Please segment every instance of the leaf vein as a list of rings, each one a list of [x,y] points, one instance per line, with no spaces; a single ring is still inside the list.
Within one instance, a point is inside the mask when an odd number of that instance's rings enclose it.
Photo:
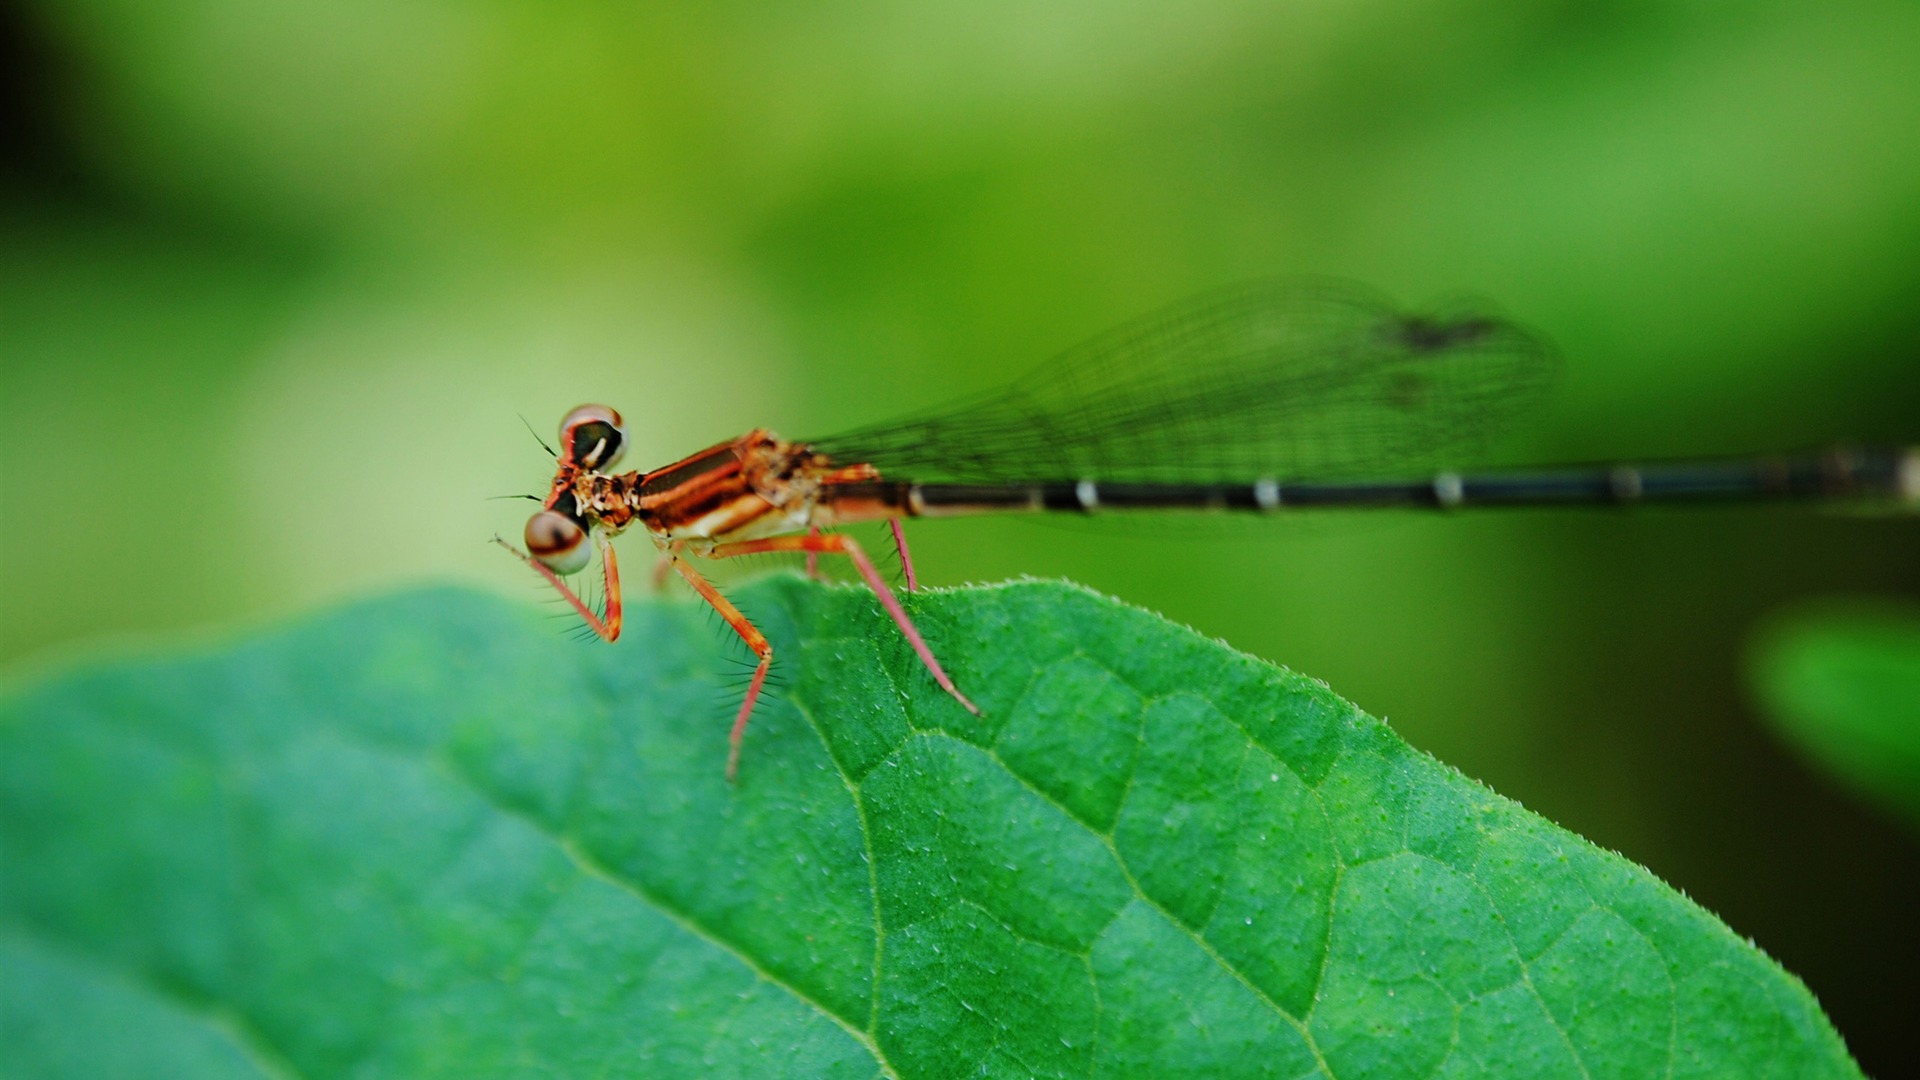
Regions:
[[[871,970],[870,1008],[866,1031],[877,1041],[885,933],[878,882],[877,865],[870,824],[860,786],[835,755],[824,731],[813,712],[802,703],[797,693],[790,702],[791,706],[805,718],[821,742],[823,750],[834,765],[850,796],[858,825],[868,874],[868,886],[873,910],[874,952]]]
[[[1086,829],[1105,846],[1137,899],[1151,908],[1193,941],[1211,960],[1299,1033],[1330,1080],[1335,1076],[1304,1023],[1290,1013],[1234,965],[1197,931],[1147,893],[1120,852],[1112,835],[1096,829],[1079,817],[1066,805],[1033,784],[1014,770],[991,748],[974,747],[991,759],[1031,793]],[[943,730],[925,732],[972,746],[969,742]]]
[[[539,820],[494,798],[493,794],[433,756],[413,760],[443,774],[501,814],[513,818],[555,844],[581,872],[610,884],[644,903],[686,933],[725,953],[762,981],[780,989],[843,1029],[872,1054],[890,1076],[896,1074],[872,1034],[759,963],[752,955],[634,879],[630,879],[593,856],[573,838],[556,833]]]

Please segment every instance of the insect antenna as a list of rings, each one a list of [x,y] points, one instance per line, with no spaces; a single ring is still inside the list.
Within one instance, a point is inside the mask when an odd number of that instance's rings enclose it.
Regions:
[[[523,424],[536,441],[553,458],[558,459],[558,454],[545,440],[531,424],[523,414],[517,414],[521,420]]]

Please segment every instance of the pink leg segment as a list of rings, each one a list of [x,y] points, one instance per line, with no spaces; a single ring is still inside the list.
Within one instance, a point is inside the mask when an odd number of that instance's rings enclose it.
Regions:
[[[759,659],[730,733],[726,778],[730,784],[736,780],[745,730],[769,671],[773,653],[770,643],[747,618],[710,583],[682,559],[671,558],[672,567],[723,617]]]
[[[818,551],[808,549],[805,559],[807,577],[811,580],[819,580],[818,567]],[[810,527],[807,533],[808,537],[817,537],[821,534],[818,527]]]
[[[889,524],[905,574],[907,590],[911,592],[917,592],[917,582],[902,524],[899,518],[889,518]]]

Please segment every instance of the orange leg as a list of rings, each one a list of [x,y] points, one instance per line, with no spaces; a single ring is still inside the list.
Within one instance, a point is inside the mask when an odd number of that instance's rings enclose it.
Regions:
[[[905,575],[907,589],[910,593],[917,591],[917,583],[902,524],[899,518],[889,518],[889,524]]]
[[[810,534],[717,545],[705,553],[711,558],[725,558],[774,551],[804,551],[812,553],[838,553],[848,557],[884,606],[902,633],[937,683],[971,713],[979,715],[980,711],[955,685],[943,669],[905,611],[870,559],[852,539],[842,534],[819,535]]]
[[[604,620],[587,606],[559,575],[502,539],[495,537],[495,542],[531,567],[551,584],[599,637],[608,642],[614,642],[620,634],[622,619],[622,606],[617,563],[613,548],[596,534],[594,543],[602,555],[606,595],[606,614]]]
[[[773,656],[772,646],[760,631],[710,583],[682,559],[669,556],[672,567],[715,609],[757,657],[758,661],[730,734],[726,777],[730,784],[736,780],[744,733],[750,716],[764,685]]]
[[[818,558],[819,552],[815,550],[807,550],[805,559],[806,575],[811,580],[819,581],[818,568]],[[808,529],[807,537],[816,537],[820,535],[820,529],[816,526]]]

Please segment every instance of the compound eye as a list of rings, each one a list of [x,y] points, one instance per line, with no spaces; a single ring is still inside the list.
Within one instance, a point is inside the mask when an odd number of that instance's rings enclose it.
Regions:
[[[591,553],[586,531],[574,520],[556,511],[544,510],[533,515],[528,521],[524,531],[526,548],[533,558],[557,574],[568,575],[579,571],[588,563]]]
[[[605,470],[616,464],[622,455],[626,438],[623,420],[615,410],[603,405],[588,404],[575,408],[564,417],[560,426],[560,437],[566,458],[582,467],[592,470]]]

